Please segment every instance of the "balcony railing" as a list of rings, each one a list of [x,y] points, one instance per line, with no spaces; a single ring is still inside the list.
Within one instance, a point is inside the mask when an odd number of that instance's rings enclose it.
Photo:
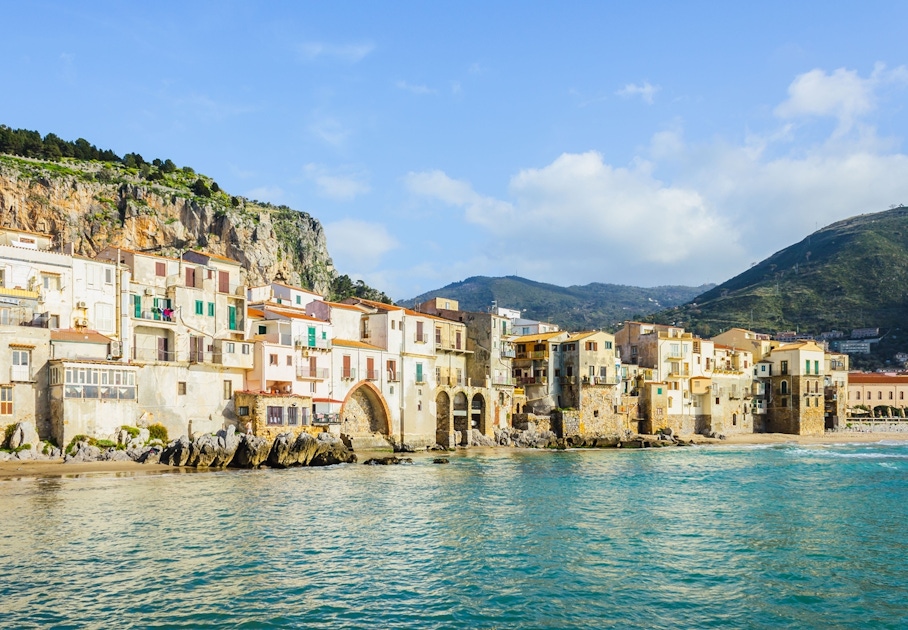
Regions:
[[[421,335],[417,334],[414,334],[414,339],[415,343],[428,343],[429,337],[428,333],[425,333]]]
[[[306,337],[297,337],[295,344],[297,347],[323,349],[331,349],[332,344],[330,339],[314,339],[310,344],[310,339]]]
[[[30,366],[28,365],[13,365],[10,369],[10,380],[13,381],[27,382],[32,380]]]
[[[502,348],[500,351],[500,356],[503,358],[516,358],[516,353],[513,348]]]
[[[387,380],[390,382],[395,382],[399,381],[399,375],[396,371],[390,370],[388,370],[387,375]]]
[[[543,376],[536,376],[532,377],[519,377],[516,381],[521,385],[532,385],[547,384],[547,377]]]
[[[547,359],[548,357],[548,351],[531,351],[527,352],[516,352],[516,359],[534,359],[532,360]]]
[[[342,380],[356,380],[356,368],[342,368]]]
[[[166,314],[160,309],[153,309],[146,311],[141,311],[138,317],[133,317],[136,319],[167,322],[172,323],[176,320],[173,311]]]
[[[174,351],[167,351],[148,348],[133,348],[133,360],[139,361],[160,362],[175,362],[180,360],[178,353]],[[184,355],[182,360],[186,360],[186,355]]]
[[[323,380],[328,378],[329,372],[328,368],[317,368],[313,369],[307,366],[298,366],[296,372],[298,378],[322,379]]]
[[[197,351],[190,351],[189,355],[189,359],[190,363],[209,363],[213,362],[213,352]]]
[[[491,379],[491,383],[494,385],[499,385],[512,386],[516,384],[516,379],[509,377],[496,376]]]
[[[375,381],[379,380],[380,376],[380,370],[366,370],[366,374],[365,378],[368,380]]]
[[[340,417],[339,413],[317,413],[313,415],[312,422],[313,425],[321,425],[340,424]]]

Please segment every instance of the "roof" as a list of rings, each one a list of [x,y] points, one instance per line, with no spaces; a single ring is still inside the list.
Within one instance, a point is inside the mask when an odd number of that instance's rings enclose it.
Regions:
[[[57,329],[50,331],[50,340],[53,341],[104,344],[108,344],[113,340],[93,330]]]
[[[292,290],[299,291],[313,295],[321,298],[325,297],[318,293],[301,287],[290,285],[278,281],[274,281],[269,284],[281,286]],[[270,286],[266,284],[267,285],[259,285],[262,286]]]
[[[554,332],[543,333],[539,333],[531,335],[520,336],[514,339],[513,342],[518,343],[522,343],[534,341],[540,341],[549,340],[556,336],[568,334],[563,331],[552,331]]]
[[[334,308],[335,307],[343,309],[356,311],[360,313],[367,313],[369,309],[356,305],[354,305],[341,303],[326,301],[323,302],[330,307]]]
[[[848,382],[856,384],[904,384],[908,385],[908,374],[862,373],[864,372],[850,372],[848,375]]]
[[[177,261],[181,260],[179,258],[135,250],[124,247],[111,245],[99,252],[98,257],[106,251],[118,251],[122,253],[127,253],[135,255]]]
[[[784,351],[788,350],[805,348],[805,346],[812,346],[818,350],[823,352],[823,347],[819,345],[814,341],[802,341],[790,343],[785,343],[781,345],[774,349],[775,350]],[[812,347],[807,349],[813,349]]]
[[[348,340],[335,338],[332,342],[334,346],[339,346],[381,351],[385,349],[360,341],[352,340]]]
[[[255,317],[264,318],[264,311],[260,309],[248,307],[247,310],[247,317]]]
[[[215,253],[192,250],[185,253],[193,253],[205,257],[212,259],[220,260],[226,262],[236,265],[241,265],[241,263],[233,259]]]
[[[407,310],[402,307],[397,306],[392,304],[388,304],[381,302],[376,301],[363,298],[347,298],[350,299],[355,299],[359,303],[367,305],[377,309],[390,311],[391,310]]]
[[[319,322],[320,323],[328,323],[323,320],[317,318],[306,314],[297,309],[283,308],[276,308],[268,304],[264,304],[263,307],[264,311],[275,313],[292,319],[296,319]]]
[[[343,404],[343,401],[329,398],[312,398],[313,402],[318,403],[326,403]]]
[[[34,236],[46,238],[53,240],[53,236],[49,234],[28,231],[14,228],[10,227],[1,227],[0,231],[7,232],[12,232]]]
[[[570,333],[568,339],[565,341],[575,341],[587,338],[600,333],[604,334],[610,337],[613,337],[613,335],[609,333],[603,331],[595,330],[590,331],[586,331],[574,333]]]

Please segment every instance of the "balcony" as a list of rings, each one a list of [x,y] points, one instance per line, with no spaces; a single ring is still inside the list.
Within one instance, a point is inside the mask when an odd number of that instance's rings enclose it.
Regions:
[[[379,380],[380,376],[380,370],[365,370],[365,378],[371,381],[375,381]]]
[[[356,380],[356,368],[343,368],[341,376],[343,380]]]
[[[512,348],[506,348],[502,347],[500,351],[500,357],[505,358],[516,358],[516,351]]]
[[[308,338],[298,337],[295,342],[295,346],[302,348],[312,348],[316,349],[329,350],[333,347],[330,339],[315,339],[313,340]]]
[[[398,382],[399,380],[399,375],[396,371],[390,370],[388,370],[387,375],[387,380],[390,382]]]
[[[328,368],[318,368],[312,369],[307,366],[298,366],[296,370],[296,376],[300,379],[315,379],[324,380],[328,378],[329,374]]]
[[[414,342],[416,343],[420,343],[427,344],[429,340],[429,336],[428,333],[425,333],[421,335],[417,334],[414,334]]]
[[[190,350],[189,357],[189,363],[209,363],[213,362],[213,352],[197,351]]]
[[[544,360],[548,358],[548,351],[531,351],[527,352],[516,352],[516,359]]]
[[[171,323],[175,323],[175,315],[173,311],[169,309],[151,309],[153,310],[142,311],[136,316],[134,312],[134,319]],[[169,311],[165,314],[164,310]]]
[[[491,380],[492,385],[507,386],[514,386],[517,380],[511,377],[495,376]]]
[[[543,385],[547,384],[547,377],[543,376],[534,376],[532,377],[519,377],[517,380],[518,384],[523,385]]]
[[[132,360],[143,362],[176,362],[180,360],[177,352],[173,351],[158,350],[151,348],[134,348]]]
[[[13,365],[10,369],[10,382],[29,382],[32,380],[30,366],[28,365]]]
[[[565,385],[572,385],[576,382],[575,377],[576,376],[560,376],[559,379],[560,384]]]
[[[340,417],[339,413],[315,413],[312,418],[312,425],[325,425],[340,424]]]

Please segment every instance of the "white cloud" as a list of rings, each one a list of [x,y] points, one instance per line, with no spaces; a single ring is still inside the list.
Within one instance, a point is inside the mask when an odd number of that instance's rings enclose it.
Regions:
[[[312,61],[319,58],[332,58],[351,63],[355,63],[361,60],[370,54],[374,49],[374,45],[370,43],[343,44],[339,45],[320,42],[305,42],[297,46],[298,53],[303,60],[308,61]]]
[[[351,134],[351,130],[346,127],[340,122],[331,116],[314,121],[309,127],[309,132],[326,144],[336,148],[342,147],[344,145]]]
[[[408,91],[414,94],[421,95],[434,94],[438,91],[423,84],[411,84],[402,80],[395,83],[396,87],[401,90]]]
[[[829,74],[818,68],[797,76],[788,88],[788,99],[775,108],[775,114],[784,120],[806,116],[834,116],[839,122],[838,134],[849,131],[857,120],[875,109],[877,102],[877,92],[880,87],[887,84],[904,84],[908,79],[908,70],[903,66],[887,71],[885,65],[878,63],[868,78],[862,78],[856,71],[839,68]]]
[[[304,166],[304,173],[306,177],[315,183],[320,196],[340,201],[350,201],[360,195],[370,192],[371,188],[366,181],[366,175],[359,172],[334,172],[319,164],[311,163]]]
[[[616,92],[616,94],[625,98],[630,98],[638,95],[645,103],[652,105],[654,101],[655,94],[662,89],[657,85],[655,86],[646,81],[641,84],[627,84]]]
[[[383,224],[353,219],[345,219],[325,224],[324,228],[328,239],[329,249],[336,266],[345,269],[352,269],[354,274],[366,274],[375,270],[383,255],[398,247],[398,243]]]

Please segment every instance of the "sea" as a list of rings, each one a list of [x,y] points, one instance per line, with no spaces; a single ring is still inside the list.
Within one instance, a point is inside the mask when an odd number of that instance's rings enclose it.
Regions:
[[[0,628],[908,628],[908,442],[829,445],[712,446],[647,450],[530,451],[503,449],[450,452],[448,464],[433,464],[434,455],[413,455],[413,463],[391,466],[342,465],[324,468],[150,473],[99,473],[0,481]]]

